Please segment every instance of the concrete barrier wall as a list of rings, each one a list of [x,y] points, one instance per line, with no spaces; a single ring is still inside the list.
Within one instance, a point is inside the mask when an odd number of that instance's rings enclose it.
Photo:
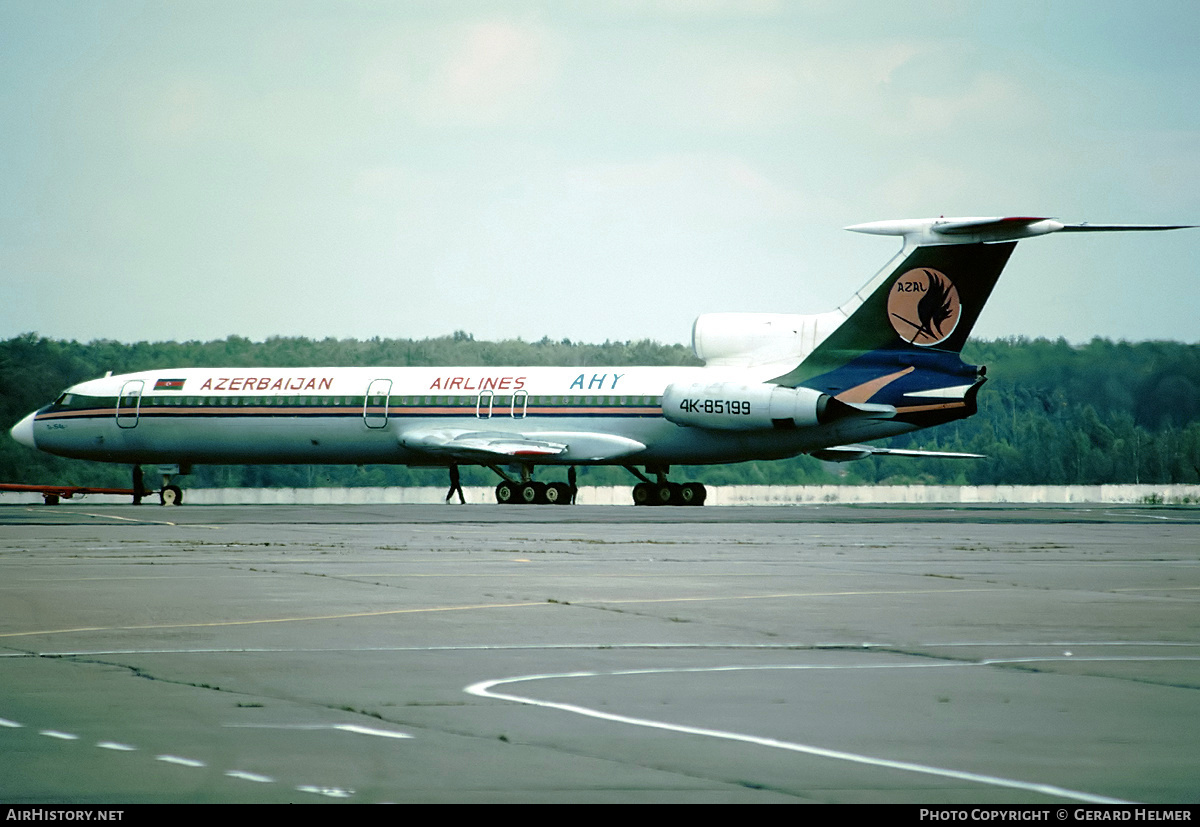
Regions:
[[[912,486],[709,486],[708,505],[763,505],[906,503],[1014,503],[1045,504],[1096,503],[1137,503],[1200,504],[1200,485],[1009,486]],[[351,504],[434,504],[444,502],[445,487],[390,487],[384,488],[269,488],[185,489],[184,503],[195,505],[246,504],[287,504],[310,505]],[[590,505],[631,505],[631,487],[627,486],[580,487],[578,503]],[[494,503],[494,490],[490,487],[464,487],[468,503]],[[62,500],[63,505],[130,502],[126,496],[94,495],[80,499]],[[0,492],[0,504],[41,504],[41,495]],[[146,502],[157,502],[156,496]]]

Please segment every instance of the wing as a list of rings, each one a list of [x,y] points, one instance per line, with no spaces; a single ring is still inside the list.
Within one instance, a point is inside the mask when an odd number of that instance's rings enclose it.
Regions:
[[[874,455],[888,455],[913,457],[952,458],[985,458],[985,455],[969,453],[929,451],[913,449],[897,449],[855,444],[842,446],[834,446],[811,452],[811,456],[821,460],[832,462],[841,462],[860,459]]]
[[[412,451],[464,462],[490,463],[508,459],[529,460],[537,459],[580,462],[610,460],[645,450],[645,444],[632,439],[610,434],[587,432],[551,432],[530,434],[446,428],[438,429],[417,429],[403,433],[398,440],[404,447]]]

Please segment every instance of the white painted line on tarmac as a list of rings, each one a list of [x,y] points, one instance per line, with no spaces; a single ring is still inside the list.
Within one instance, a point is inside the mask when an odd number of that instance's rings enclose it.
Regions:
[[[330,730],[397,739],[409,739],[413,736],[403,732],[370,727],[354,724],[329,724],[325,723],[305,724],[238,723],[232,723],[223,725],[230,728],[265,729],[310,731]]]
[[[497,603],[383,610],[367,612],[353,612],[330,615],[316,615],[203,622],[160,624],[133,626],[105,626],[39,630],[20,632],[0,632],[0,638],[52,635],[85,632],[116,631],[133,631],[241,626],[366,618],[413,614],[470,611],[485,609],[543,608],[555,605],[541,600],[529,602],[513,603]]]
[[[1065,652],[1063,656],[1049,656],[1035,657],[986,659],[978,662],[982,665],[1002,665],[1052,661],[1056,662],[1069,660],[1083,662],[1145,662],[1168,661],[1172,662],[1189,661],[1200,661],[1200,657],[1180,656],[1074,656],[1069,652]]]
[[[38,733],[45,736],[62,740],[77,740],[79,736],[74,734],[53,730],[42,730]]]
[[[923,643],[916,645],[922,648],[943,647],[1075,647],[1095,646],[1100,647],[1134,646],[1157,647],[1200,647],[1200,642],[1160,641],[1013,641],[1006,642],[998,641],[981,641],[977,642],[963,641],[953,642]]]
[[[338,730],[352,733],[399,739],[414,737],[401,732],[351,724],[322,724],[309,726],[292,727],[264,725],[248,725],[266,728],[292,728]],[[311,785],[301,785],[296,790],[334,798],[348,798],[355,793],[352,789]],[[269,776],[244,770],[233,769],[223,772],[226,777],[258,783],[276,783],[275,779]],[[159,761],[189,768],[203,768],[208,765],[203,761],[170,754],[161,754],[154,757]],[[107,740],[96,742],[97,748],[120,752],[136,752],[138,748],[129,744]],[[57,730],[40,730],[40,735],[62,740],[79,740],[78,735]],[[23,728],[23,724],[0,717],[0,727],[13,728]]]
[[[264,775],[238,770],[229,770],[224,774],[228,777],[260,783],[273,783],[274,779]]]
[[[183,766],[196,768],[205,767],[206,765],[203,761],[165,754],[156,756],[156,760]]]
[[[303,785],[295,787],[298,791],[312,793],[333,798],[348,798],[355,793],[353,790],[347,790],[339,788],[327,787],[322,787],[311,785]]]
[[[336,730],[359,734],[390,738],[403,739],[413,738],[413,736],[401,732],[370,728],[363,726],[351,724],[342,724],[331,727]]]
[[[637,726],[734,741],[860,764],[923,774],[1005,788],[1016,789],[1091,803],[1127,804],[1132,802],[1054,786],[859,754],[734,732],[682,725],[615,714],[580,706],[494,692],[492,687],[528,681],[652,674],[783,670],[871,669],[898,668],[902,669],[967,667],[983,665],[976,663],[956,664],[865,664],[841,666],[823,665],[741,666],[649,669],[606,672],[582,672],[523,676],[479,682],[463,689],[468,694],[568,712],[592,718]]]
[[[177,524],[173,522],[119,516],[115,515],[86,512],[81,512],[83,515],[97,518],[117,520],[138,523],[147,523],[159,525],[176,526]]]
[[[1180,591],[1200,590],[1200,587],[1190,586],[1176,586],[1174,587],[1127,587],[1112,589],[1115,592],[1150,592],[1167,591],[1171,592]]]

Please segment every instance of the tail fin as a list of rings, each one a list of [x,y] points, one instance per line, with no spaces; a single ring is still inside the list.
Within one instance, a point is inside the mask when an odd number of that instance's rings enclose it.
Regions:
[[[881,366],[927,366],[966,378],[975,372],[957,358],[1019,239],[1058,232],[1180,229],[1185,225],[1065,225],[1052,219],[1029,217],[883,221],[852,226],[846,229],[864,233],[903,236],[903,250],[840,310],[846,320],[825,338],[797,368],[770,381],[789,387],[803,385],[834,394],[860,382],[868,365],[877,374]]]

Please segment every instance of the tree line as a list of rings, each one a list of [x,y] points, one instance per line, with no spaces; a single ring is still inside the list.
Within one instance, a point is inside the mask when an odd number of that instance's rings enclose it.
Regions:
[[[987,365],[988,380],[978,396],[979,411],[975,417],[892,439],[891,446],[985,454],[980,460],[877,457],[836,465],[805,458],[680,469],[680,476],[713,484],[1031,484],[1200,483],[1200,346],[1160,341],[1133,343],[1098,338],[1079,346],[1061,340],[1015,338],[969,342],[962,355],[967,363]],[[611,366],[700,364],[688,347],[644,341],[589,344],[560,341],[480,341],[460,330],[449,336],[418,340],[376,338],[364,340],[275,337],[259,343],[237,336],[206,342],[73,342],[26,334],[0,343],[0,425],[6,430],[26,414],[54,399],[67,386],[106,374],[189,366],[227,367],[524,365]],[[445,471],[392,466],[198,466],[186,484],[191,487],[444,485]],[[10,439],[0,439],[0,481],[127,487],[130,470],[122,466],[57,458],[25,448]],[[580,468],[579,484],[625,484],[634,478],[620,468]],[[495,475],[483,469],[463,468],[464,485],[492,485]]]

